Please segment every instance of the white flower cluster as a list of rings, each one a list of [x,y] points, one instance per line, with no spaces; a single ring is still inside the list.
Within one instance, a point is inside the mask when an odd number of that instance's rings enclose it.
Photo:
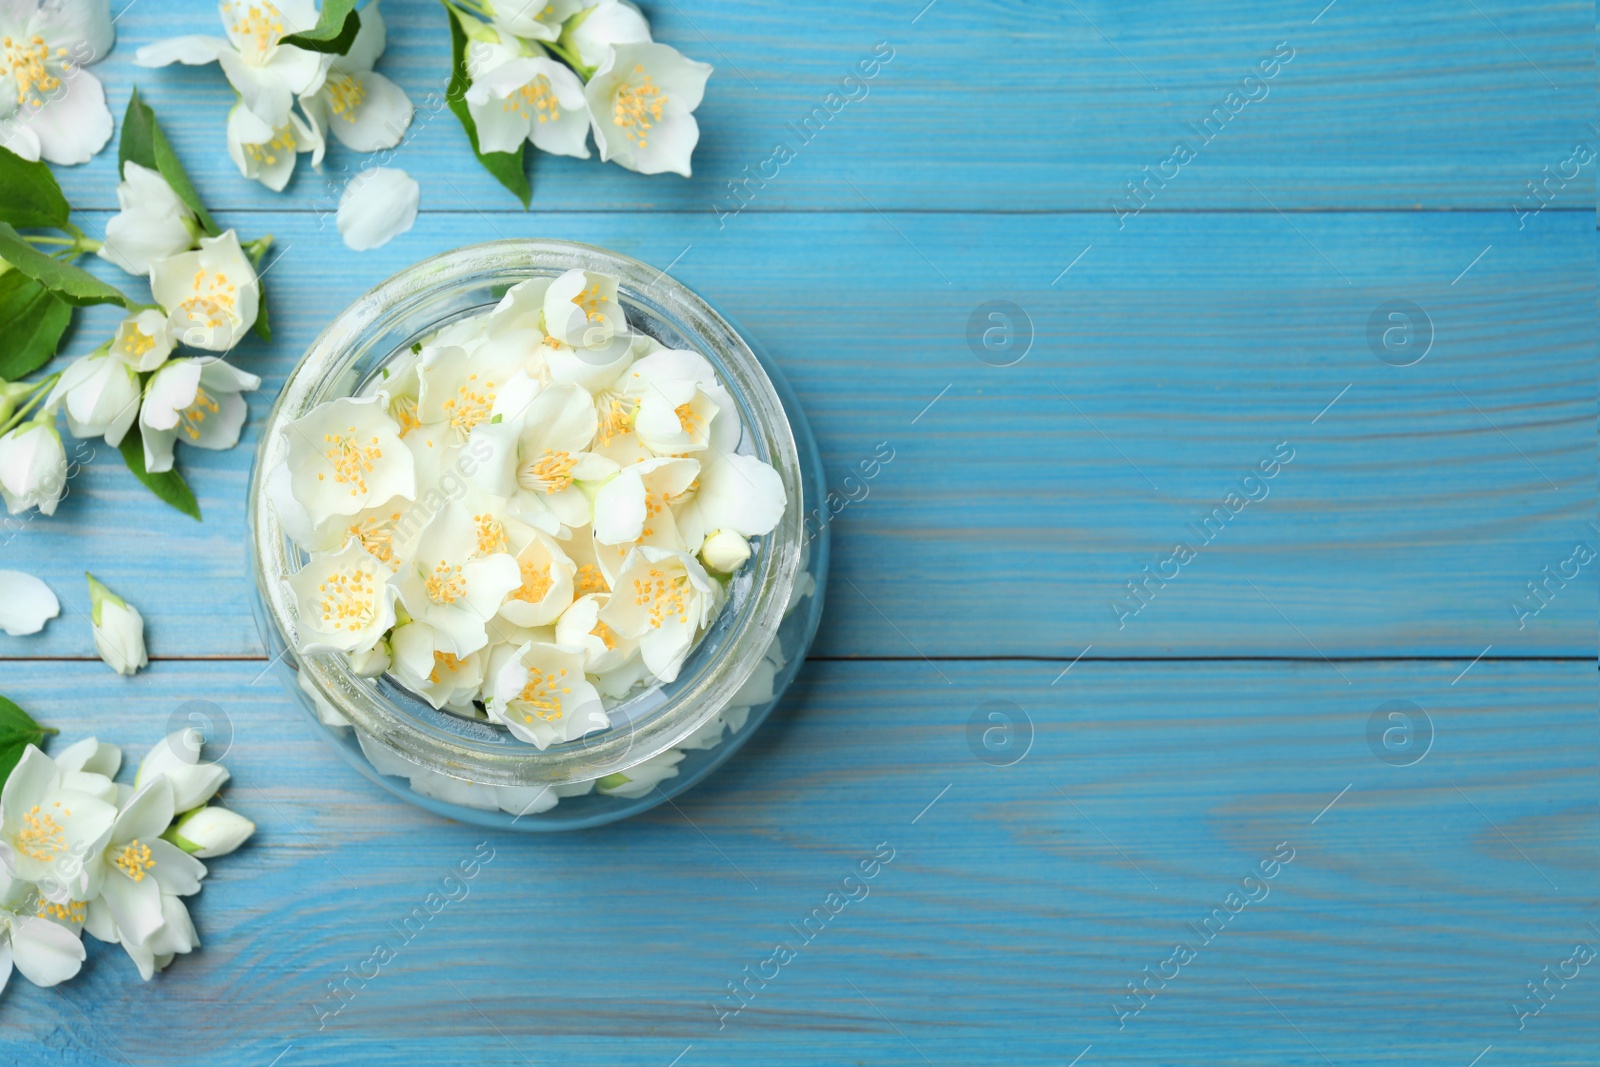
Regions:
[[[455,0],[449,5],[471,42],[465,57],[470,86],[465,96],[482,152],[520,152],[525,141],[546,152],[588,159],[588,135],[592,131],[601,159],[643,174],[673,172],[688,177],[700,130],[693,113],[700,104],[713,67],[689,59],[668,45],[652,42],[649,25],[640,10],[627,0],[551,0],[543,4],[520,0]]]
[[[671,681],[724,602],[727,577],[750,557],[749,539],[772,531],[788,503],[781,479],[767,463],[735,451],[744,433],[738,408],[703,355],[666,348],[628,324],[613,275],[573,270],[514,285],[492,311],[452,323],[389,367],[368,394],[325,402],[284,428],[287,461],[272,471],[266,487],[285,529],[311,557],[290,581],[298,608],[297,648],[301,653],[341,652],[366,677],[385,672],[438,708],[486,716],[541,749],[610,726],[602,698],[620,698],[636,685]]]
[[[97,254],[130,273],[147,276],[156,306],[135,309],[122,320],[111,339],[42,382],[0,383],[0,426],[15,425],[0,436],[0,493],[12,515],[36,507],[45,515],[53,514],[66,488],[70,466],[55,418],[64,411],[70,432],[79,439],[101,437],[115,448],[138,419],[145,471],[154,474],[172,470],[175,442],[216,451],[235,446],[247,413],[242,393],[257,389],[260,379],[213,356],[173,358],[178,345],[225,353],[255,325],[260,305],[260,283],[251,257],[233,229],[207,238],[190,209],[161,175],[129,160],[116,193],[122,210],[109,221]],[[21,417],[42,398],[44,402],[32,419]],[[249,251],[262,252],[270,238],[254,243]]]
[[[238,848],[256,829],[251,820],[209,802],[230,774],[221,764],[200,761],[201,734],[190,728],[168,736],[144,758],[133,785],[115,782],[123,757],[118,747],[88,738],[71,745],[53,759],[36,747],[27,747],[0,794],[0,989],[14,968],[35,985],[52,986],[76,976],[86,956],[81,937],[85,931],[105,942],[121,944],[146,980],[200,942],[182,898],[198,892],[208,868],[199,859],[224,855]]]
[[[353,151],[370,152],[396,147],[413,117],[413,106],[399,86],[371,69],[386,47],[386,27],[376,1],[361,9],[359,30],[346,55],[327,54],[283,43],[283,38],[312,30],[318,23],[318,12],[312,0],[220,0],[219,9],[226,36],[190,35],[140,47],[134,61],[143,67],[163,67],[176,62],[191,65],[218,63],[239,97],[229,115],[226,134],[228,152],[242,175],[280,192],[291,178],[299,154],[310,153],[313,167],[321,163],[329,134]]]

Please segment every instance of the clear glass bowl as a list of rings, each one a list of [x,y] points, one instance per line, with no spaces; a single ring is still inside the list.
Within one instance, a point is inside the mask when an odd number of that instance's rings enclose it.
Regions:
[[[794,395],[779,372],[714,307],[661,271],[601,248],[561,241],[505,240],[450,251],[400,272],[359,298],[325,329],[292,372],[263,429],[251,486],[248,516],[257,624],[277,672],[323,736],[361,773],[398,796],[442,815],[472,823],[532,831],[574,829],[606,823],[647,809],[694,785],[732,755],[769,714],[803,662],[820,618],[828,559],[828,510],[822,507],[824,474],[813,436]],[[445,325],[492,308],[511,285],[534,276],[554,276],[575,267],[619,276],[619,298],[631,325],[671,348],[693,349],[708,358],[739,406],[744,432],[737,450],[770,463],[783,480],[789,503],[782,519],[730,584],[728,602],[672,683],[638,690],[608,711],[612,727],[541,752],[496,725],[435,709],[386,677],[363,679],[338,655],[297,656],[295,601],[285,581],[305,559],[281,528],[265,490],[267,472],[287,461],[282,427],[324,401],[358,392],[391,358]],[[684,753],[673,774],[635,796],[647,774],[619,787],[617,775],[676,750]]]

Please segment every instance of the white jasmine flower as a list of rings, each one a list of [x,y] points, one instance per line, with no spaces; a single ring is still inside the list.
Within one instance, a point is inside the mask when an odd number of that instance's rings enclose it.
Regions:
[[[301,107],[315,129],[328,132],[348,148],[360,152],[372,152],[397,146],[414,116],[414,107],[404,92],[393,81],[372,71],[375,63],[386,47],[386,27],[377,1],[361,9],[359,30],[347,54],[330,56],[326,76],[318,88],[300,98]]]
[[[364,251],[379,247],[411,229],[417,217],[421,187],[402,169],[378,167],[365,169],[348,183],[342,195],[336,217],[337,226],[346,246],[355,251]]]
[[[558,620],[554,632],[555,642],[563,647],[584,649],[585,655],[585,670],[588,674],[604,675],[624,665],[637,650],[638,641],[621,636],[600,620],[599,615],[610,597],[608,593],[584,595],[572,602]]]
[[[88,794],[64,787],[62,769],[39,748],[29,745],[0,791],[0,859],[13,877],[38,884],[41,894],[51,901],[84,900],[97,893],[101,874],[100,852],[116,818],[116,807]]]
[[[396,679],[413,692],[421,696],[437,709],[448,707],[466,712],[483,685],[488,660],[487,649],[457,655],[453,650],[454,640],[450,634],[423,622],[412,621],[396,627],[391,638],[392,666]]]
[[[594,502],[594,537],[602,545],[623,545],[638,542],[671,549],[687,548],[680,534],[673,508],[690,490],[701,470],[700,460],[686,458],[654,458],[625,468],[597,491]]]
[[[124,940],[143,945],[165,924],[162,896],[196,893],[206,872],[205,865],[162,837],[174,817],[173,788],[165,776],[157,776],[138,789],[118,814],[102,854],[104,871],[99,894]]]
[[[99,80],[82,68],[108,56],[115,38],[107,0],[12,0],[0,7],[0,144],[31,162],[43,159],[61,165],[84,164],[105,146],[114,124]]]
[[[164,886],[160,894],[161,924],[146,942],[140,943],[120,930],[103,897],[89,901],[84,929],[100,940],[110,943],[120,943],[136,965],[143,980],[149,981],[155,972],[166,969],[176,955],[190,952],[201,944],[188,911],[178,895],[165,891]]]
[[[123,164],[123,178],[115,190],[121,211],[107,222],[104,239],[97,254],[131,274],[145,276],[152,261],[192,249],[201,231],[193,211],[177,195],[159,173],[130,160]]]
[[[552,42],[559,38],[565,20],[582,10],[585,0],[500,0],[488,5],[488,11],[495,26],[512,36]]]
[[[573,601],[576,566],[565,554],[554,539],[540,530],[525,527],[513,535],[521,544],[511,544],[520,572],[521,584],[509,594],[499,610],[500,616],[516,626],[534,627],[552,624]],[[485,540],[485,530],[504,530],[504,524],[487,513],[474,516],[479,532],[481,550]],[[506,546],[505,534],[501,533],[500,545]]]
[[[483,421],[472,430],[472,440],[485,442],[493,452],[468,478],[480,490],[505,499],[508,511],[516,517],[552,535],[561,536],[566,529],[587,525],[591,516],[590,500],[577,483],[605,478],[616,471],[615,464],[586,450],[598,427],[592,399],[579,385],[553,384],[524,401],[523,397],[533,389],[529,386],[508,388],[496,405],[501,422]]]
[[[91,616],[94,640],[100,657],[119,674],[131,676],[148,663],[143,635],[144,621],[139,611],[109,589],[91,575],[86,575],[91,599]]]
[[[407,521],[407,516],[413,505],[403,497],[398,496],[384,504],[359,511],[352,515],[333,515],[302,537],[295,538],[301,545],[319,553],[333,552],[342,549],[352,539],[357,540],[362,548],[395,571],[410,554],[421,529],[421,521]],[[287,483],[291,476],[286,473],[283,479]]]
[[[738,569],[751,557],[752,553],[747,537],[737,531],[723,529],[708,535],[700,548],[699,557],[709,570],[723,574],[731,574]]]
[[[647,794],[661,782],[679,774],[677,766],[685,757],[685,752],[679,749],[670,749],[625,770],[608,775],[598,780],[597,785],[598,791],[607,795],[628,798],[638,798]]]
[[[48,620],[55,618],[60,614],[59,600],[47,584],[33,575],[13,570],[0,570],[0,628],[13,637],[38,633]]]
[[[608,274],[571,269],[550,282],[544,297],[545,327],[551,337],[562,344],[580,350],[584,361],[608,365],[630,347],[632,333],[618,298],[618,278]]]
[[[500,390],[522,371],[522,360],[512,354],[497,350],[479,355],[481,340],[470,350],[459,345],[432,345],[424,347],[418,367],[419,385],[416,416],[423,426],[444,423],[445,439],[454,444],[465,443],[473,428],[491,418]]]
[[[229,772],[219,763],[199,761],[204,739],[199,729],[188,727],[168,735],[149,752],[139,766],[134,785],[137,791],[159,776],[164,776],[172,786],[174,811],[187,811],[206,803],[229,777]]]
[[[230,110],[226,127],[227,152],[242,176],[260,183],[274,192],[282,192],[292,176],[300,153],[312,152],[314,165],[320,163],[325,145],[321,132],[291,111],[281,125],[274,127],[240,102]]]
[[[63,787],[94,796],[108,803],[117,804],[119,797],[119,788],[113,780],[121,765],[121,751],[117,746],[88,737],[72,744],[53,757],[62,774]]]
[[[505,551],[479,556],[477,529],[470,515],[453,501],[431,520],[421,534],[414,556],[400,570],[397,577],[400,598],[411,617],[442,632],[441,645],[448,647],[458,656],[466,656],[484,647],[488,640],[485,625],[496,613],[507,595],[520,586],[522,581],[517,561]]]
[[[198,251],[186,252],[154,261],[149,274],[154,299],[169,315],[172,331],[184,344],[213,351],[227,351],[254,325],[259,309],[260,285],[254,268],[240,246],[236,232],[230,229],[216,238],[201,238]]]
[[[703,451],[709,447],[711,423],[722,409],[708,390],[691,380],[663,381],[641,395],[634,421],[634,431],[644,445],[659,454],[670,455]]]
[[[385,407],[385,397],[381,394],[364,398],[343,398],[323,403],[288,426],[290,476],[293,496],[305,509],[313,525],[319,526],[333,516],[353,516],[370,507],[400,498],[413,499],[417,488],[415,462],[411,451],[405,445]]]
[[[141,391],[137,370],[107,348],[74,361],[65,368],[45,402],[46,410],[56,410],[64,405],[69,428],[74,436],[84,440],[102,435],[109,446],[117,447],[139,414]]]
[[[482,151],[516,152],[526,140],[545,152],[588,159],[589,114],[582,81],[567,67],[543,55],[528,55],[512,43],[473,42],[466,62],[471,83],[466,96],[467,107],[477,126]]]
[[[8,984],[13,968],[31,983],[43,987],[54,986],[77,975],[86,956],[80,937],[68,927],[37,913],[50,910],[48,904],[42,905],[33,885],[0,869],[0,991]]]
[[[687,177],[691,175],[690,159],[700,133],[692,112],[699,106],[712,66],[688,59],[669,46],[655,43],[625,43],[613,45],[585,87],[596,142],[602,161],[613,161],[627,169],[648,175],[671,171]]]
[[[333,651],[364,654],[375,648],[395,623],[393,570],[366,550],[359,539],[353,538],[338,552],[315,556],[288,580],[297,600],[300,650],[304,655]]]
[[[544,751],[550,744],[570,741],[610,725],[596,690],[583,674],[584,653],[551,644],[531,642],[521,647],[492,679],[492,699],[488,705],[490,718],[507,726],[514,735]]]
[[[167,314],[156,308],[146,308],[126,317],[119,325],[111,343],[111,353],[135,371],[145,372],[157,370],[169,357],[175,346]]]
[[[699,631],[706,627],[719,605],[720,589],[693,557],[684,552],[641,546],[631,553],[614,582],[614,592],[599,617],[618,635],[638,639],[644,664],[662,683],[674,681]]]
[[[47,411],[0,436],[0,494],[13,516],[36,506],[45,515],[53,515],[64,492],[67,479],[67,459],[60,436],[54,425],[54,415]]]
[[[274,130],[286,126],[295,95],[313,92],[322,82],[328,61],[326,56],[279,43],[283,37],[312,29],[319,19],[311,0],[222,0],[219,7],[227,39],[201,35],[178,37],[139,48],[134,63],[144,67],[161,67],[176,62],[195,66],[217,61],[248,109]]]
[[[569,32],[569,38],[577,50],[581,62],[588,68],[599,68],[613,45],[647,43],[652,40],[649,24],[637,7],[626,0],[599,0]]]
[[[199,859],[218,857],[232,853],[254,833],[256,826],[252,821],[226,808],[215,806],[207,806],[185,814],[167,834],[180,849]]]
[[[773,468],[754,456],[714,452],[704,453],[696,492],[677,513],[678,528],[687,545],[701,544],[709,531],[730,530],[747,537],[769,533],[781,518],[787,505],[787,497],[781,478]]]
[[[236,445],[247,414],[247,405],[240,393],[258,388],[259,377],[237,369],[217,357],[179,358],[164,364],[147,383],[140,415],[146,469],[154,474],[172,469],[174,443],[180,439],[191,446],[213,450],[225,450]]]

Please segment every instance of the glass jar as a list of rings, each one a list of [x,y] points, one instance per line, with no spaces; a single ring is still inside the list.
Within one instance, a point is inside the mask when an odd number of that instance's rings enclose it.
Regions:
[[[359,298],[322,332],[290,375],[262,431],[250,492],[248,516],[257,624],[277,672],[318,730],[362,774],[400,797],[447,817],[484,825],[533,831],[574,829],[602,824],[645,810],[694,785],[733,754],[771,711],[805,659],[820,617],[828,558],[828,511],[822,507],[824,474],[813,436],[794,395],[776,368],[706,301],[664,273],[626,256],[578,243],[517,239],[470,246],[434,257],[400,272]],[[751,560],[730,580],[727,603],[672,682],[636,690],[607,710],[611,727],[543,751],[512,737],[504,727],[430,706],[386,676],[363,678],[339,655],[296,654],[296,606],[286,580],[306,558],[280,526],[266,487],[268,473],[288,461],[284,426],[327,400],[358,393],[394,357],[451,322],[492,309],[509,287],[532,276],[556,276],[572,267],[619,276],[619,300],[632,327],[671,347],[704,354],[738,405],[744,430],[737,451],[754,455],[778,471],[789,503],[776,529],[758,539]]]

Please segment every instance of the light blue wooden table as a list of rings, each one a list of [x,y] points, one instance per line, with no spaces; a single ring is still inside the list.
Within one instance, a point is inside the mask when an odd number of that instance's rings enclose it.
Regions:
[[[205,948],[145,985],[118,951],[94,943],[83,976],[52,992],[14,981],[0,1002],[0,1061],[29,1065],[766,1064],[1593,1065],[1600,1056],[1600,963],[1547,990],[1537,1016],[1526,988],[1600,936],[1600,784],[1593,565],[1521,620],[1511,605],[1596,532],[1596,201],[1593,163],[1534,216],[1515,209],[1595,128],[1594,6],[1569,2],[1306,0],[1245,4],[897,0],[821,6],[728,0],[646,2],[659,38],[714,64],[692,181],[541,157],[529,214],[474,165],[442,99],[448,39],[436,4],[388,0],[388,72],[419,102],[415,130],[395,160],[422,183],[424,213],[414,230],[377,253],[347,254],[325,212],[357,158],[339,150],[277,197],[239,179],[221,150],[228,91],[215,69],[136,70],[133,49],[176,32],[214,32],[206,4],[134,0],[101,75],[119,115],[136,79],[222,224],[276,235],[281,257],[268,278],[275,337],[237,353],[266,382],[239,450],[187,456],[204,524],[158,506],[102,448],[54,519],[34,521],[3,548],[5,564],[41,573],[65,593],[66,612],[38,639],[0,638],[0,689],[70,738],[91,731],[140,752],[185,700],[215,701],[235,728],[228,801],[261,826],[248,848],[216,864],[194,910]],[[775,719],[720,773],[671,807],[598,831],[534,840],[455,825],[394,801],[323,749],[269,673],[248,611],[242,512],[255,427],[284,375],[328,318],[393,270],[450,247],[505,236],[565,237],[604,245],[664,267],[738,318],[776,356],[804,402],[836,479],[888,440],[896,457],[837,521],[829,608],[813,657]],[[736,215],[718,219],[728,188],[881,41],[894,50],[882,73]],[[128,593],[149,619],[150,669],[120,680],[93,658],[82,570]],[[894,861],[734,1015],[728,995],[882,842]],[[331,993],[483,841],[493,861],[335,1015]],[[1141,583],[1276,447],[1294,457],[1165,583]],[[967,724],[996,699],[1031,721],[1032,750],[1008,768],[976,759]],[[1409,767],[1368,742],[1369,717],[1395,699],[1425,713],[1432,748]],[[989,300],[1015,303],[1031,323],[1025,358],[977,358],[968,321]],[[1407,368],[1377,358],[1368,324],[1402,300],[1432,348]],[[96,234],[114,207],[114,151],[60,176]],[[1125,187],[1169,166],[1178,139],[1199,149],[1135,214]],[[1256,95],[1201,142],[1196,127],[1234,91]],[[1294,55],[1262,89],[1242,79],[1273,53]],[[87,351],[104,316],[89,316],[72,350]]]

